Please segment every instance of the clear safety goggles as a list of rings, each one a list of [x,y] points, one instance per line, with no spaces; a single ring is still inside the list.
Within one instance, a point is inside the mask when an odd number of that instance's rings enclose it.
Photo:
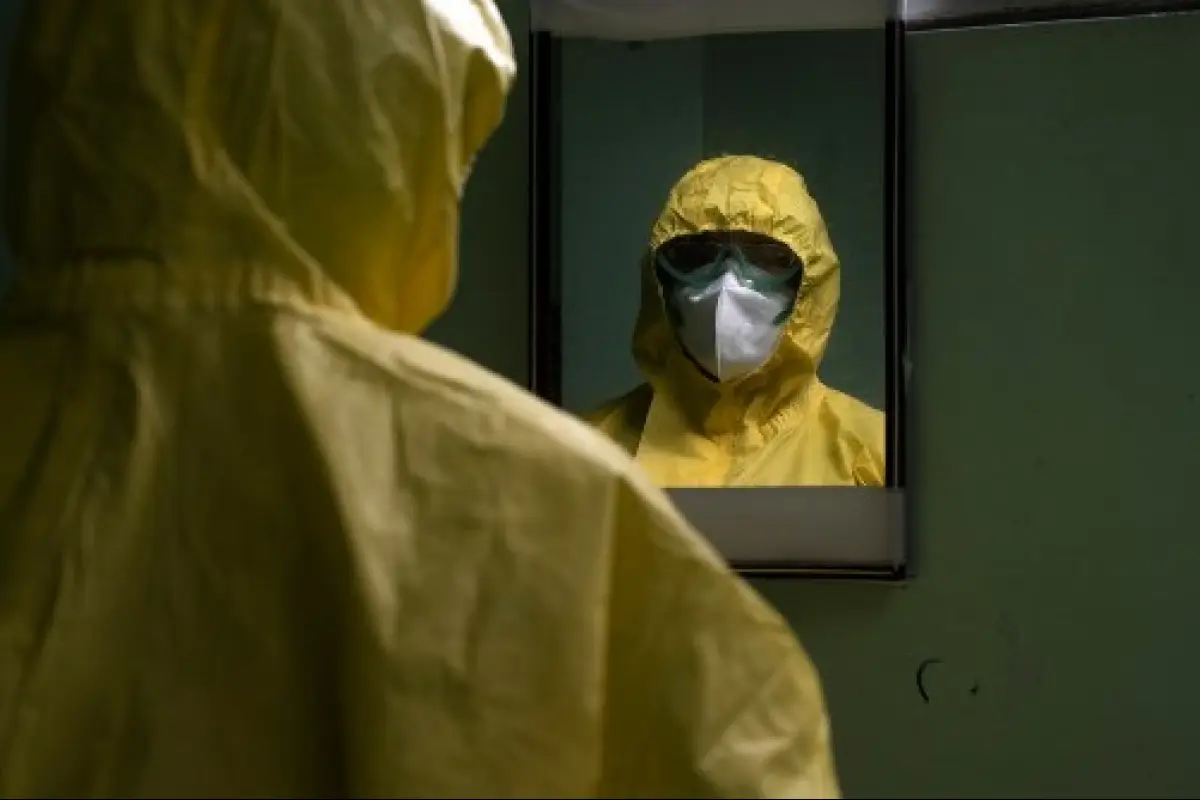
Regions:
[[[740,232],[724,233],[708,232],[677,237],[666,242],[656,250],[655,261],[663,277],[688,286],[701,286],[710,284],[730,269],[745,286],[762,291],[771,291],[799,283],[797,278],[802,275],[803,264],[795,252],[785,244],[765,235]]]

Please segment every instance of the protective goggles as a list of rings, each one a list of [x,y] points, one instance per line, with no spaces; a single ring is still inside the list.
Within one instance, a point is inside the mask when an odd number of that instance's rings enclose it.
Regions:
[[[740,234],[735,237],[710,233],[701,233],[679,236],[666,242],[658,248],[655,254],[656,266],[672,280],[691,286],[706,285],[716,280],[728,269],[744,284],[757,290],[771,290],[799,282],[796,278],[802,275],[803,264],[793,250],[781,242],[761,234]]]

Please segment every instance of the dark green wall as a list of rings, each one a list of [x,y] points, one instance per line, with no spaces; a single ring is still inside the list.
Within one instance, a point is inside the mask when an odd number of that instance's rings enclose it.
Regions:
[[[911,503],[922,572],[907,590],[794,582],[762,586],[798,629],[826,677],[845,791],[853,797],[1196,797],[1200,789],[1194,734],[1200,713],[1200,644],[1192,627],[1200,601],[1200,539],[1195,502],[1200,465],[1200,372],[1194,369],[1200,332],[1196,213],[1200,205],[1200,15],[922,34],[911,37],[911,249],[914,377]],[[930,656],[945,659],[930,672],[928,705],[916,693],[913,671]]]

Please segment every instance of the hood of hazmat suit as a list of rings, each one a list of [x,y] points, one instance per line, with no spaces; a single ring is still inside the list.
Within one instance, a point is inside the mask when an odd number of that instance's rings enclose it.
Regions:
[[[677,182],[652,230],[648,251],[642,263],[641,306],[633,337],[633,355],[647,382],[584,417],[629,451],[658,485],[671,487],[831,485],[883,486],[885,425],[883,413],[822,383],[817,374],[834,324],[839,298],[840,265],[817,205],[798,172],[782,164],[753,156],[723,156],[698,163]],[[788,246],[801,261],[803,278],[791,313],[784,321],[774,351],[758,368],[734,380],[716,381],[704,374],[688,356],[669,317],[656,268],[657,248],[681,236],[724,230],[766,235]]]
[[[827,721],[817,676],[784,622],[730,572],[615,446],[494,375],[413,336],[447,305],[454,282],[459,197],[473,158],[500,119],[514,64],[508,32],[489,0],[40,0],[29,5],[14,69],[9,211],[17,274],[0,320],[0,797],[768,797],[836,795]]]

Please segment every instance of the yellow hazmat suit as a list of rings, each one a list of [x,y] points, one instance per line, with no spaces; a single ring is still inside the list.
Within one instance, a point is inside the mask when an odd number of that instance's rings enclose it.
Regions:
[[[0,797],[767,797],[836,795],[827,723],[817,677],[783,621],[726,568],[614,446],[499,378],[412,336],[447,304],[454,281],[459,194],[473,156],[498,122],[514,67],[509,39],[490,0],[43,0],[31,4],[16,64],[11,228],[19,271],[0,322]]]
[[[883,413],[821,383],[817,374],[833,325],[839,298],[840,265],[817,205],[799,174],[782,164],[751,156],[727,156],[701,162],[679,179],[652,231],[648,256],[643,260],[641,307],[633,338],[633,355],[647,382],[585,417],[626,449],[659,485],[671,487],[830,485],[883,486],[885,427]],[[712,231],[738,231],[765,234],[789,246],[803,262],[803,282],[774,354],[757,370],[738,380],[718,383],[705,376],[685,354],[668,319],[652,256],[659,246],[679,236]]]

